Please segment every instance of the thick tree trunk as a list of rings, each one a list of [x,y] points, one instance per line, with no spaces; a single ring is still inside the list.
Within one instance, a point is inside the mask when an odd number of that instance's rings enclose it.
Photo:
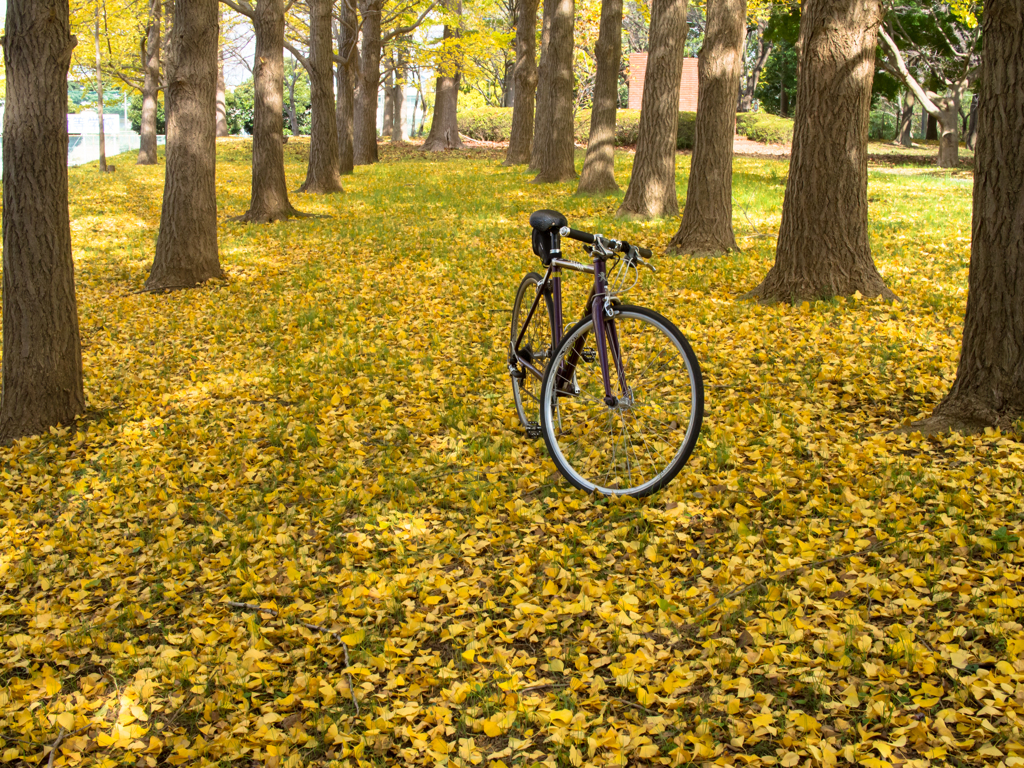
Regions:
[[[678,211],[675,177],[675,162],[677,143],[679,99],[687,25],[687,0],[652,0],[649,52],[641,108],[637,147],[630,181],[625,197],[616,215],[645,218],[677,215]]]
[[[972,236],[968,294],[961,355],[954,384],[931,418],[914,427],[930,433],[952,429],[976,431],[988,426],[1008,428],[1024,416],[1024,185],[1024,142],[1024,1],[986,2],[982,19],[984,47],[979,82],[979,135],[975,159]]]
[[[766,301],[795,301],[861,293],[869,297],[895,298],[876,270],[870,254],[867,223],[867,146],[869,113],[877,32],[881,13],[878,0],[806,0],[801,19],[802,48],[791,162],[774,265],[762,283],[748,295]]]
[[[926,129],[925,136],[926,140],[936,140],[939,138],[938,129],[938,120],[934,115],[928,114],[926,121]]]
[[[903,105],[900,116],[900,124],[898,130],[896,143],[908,148],[913,146],[912,127],[914,110],[916,103],[916,99],[912,91],[908,91],[904,97]]]
[[[572,69],[574,14],[574,0],[545,0],[545,8],[549,3],[554,7],[550,16],[550,35],[547,47],[542,56],[540,78],[546,80],[544,106],[550,112],[545,133],[538,133],[535,128],[533,160],[531,165],[538,172],[533,183],[552,183],[576,179],[573,107],[573,73]]]
[[[306,179],[298,191],[322,194],[342,191],[339,176],[338,134],[335,118],[335,105],[332,78],[332,51],[331,18],[332,0],[310,0],[310,48],[308,60],[311,91],[311,130],[310,149]]]
[[[143,100],[142,107],[140,133],[140,148],[137,160],[138,165],[148,165],[157,163],[157,118],[160,77],[161,8],[163,0],[149,0],[149,22],[143,58],[144,78],[142,96]]]
[[[377,102],[379,86],[381,51],[381,14],[382,0],[360,0],[359,7],[363,20],[361,28],[360,81],[355,98],[354,121],[354,165],[366,165],[378,162],[377,139]]]
[[[669,252],[699,255],[717,255],[738,249],[732,226],[732,162],[736,120],[735,99],[741,72],[746,13],[746,0],[708,0],[705,39],[698,60],[699,87],[694,143],[686,200],[680,228],[669,244]]]
[[[508,148],[504,165],[509,166],[529,163],[532,149],[534,118],[534,105],[537,85],[536,44],[536,21],[538,0],[517,0],[516,61],[513,75],[514,83],[514,98],[512,123]]]
[[[100,25],[100,10],[97,5],[95,17],[94,38],[95,45],[96,63],[97,104],[98,110],[99,170],[103,173],[108,171],[106,156],[104,117],[103,82],[101,64]]]
[[[2,388],[0,392],[0,444],[70,422],[85,411],[82,364],[69,223],[67,157],[67,77],[73,48],[77,41],[70,33],[68,0],[8,0],[3,44],[6,73],[6,99],[3,123],[3,323]]]
[[[737,110],[739,112],[749,112],[752,107],[753,97],[758,85],[761,73],[773,48],[773,42],[764,40],[764,33],[768,24],[768,19],[759,22],[752,34],[756,35],[757,43],[757,52],[749,72],[744,80],[740,93]]]
[[[599,34],[595,52],[596,64],[595,87],[587,151],[578,187],[577,193],[601,193],[615,191],[619,189],[614,177],[614,147],[616,114],[617,110],[619,63],[621,55],[622,12],[622,0],[603,0]]]
[[[354,0],[341,0],[339,10],[338,49],[340,60],[336,75],[337,93],[336,112],[335,117],[338,137],[339,157],[339,173],[343,175],[352,174],[354,169],[354,148],[353,144],[356,68],[358,60],[357,37],[357,21]]]
[[[435,102],[431,127],[423,146],[424,151],[458,150],[464,148],[458,130],[457,113],[458,95],[462,72],[462,54],[457,44],[457,39],[460,35],[459,28],[445,25],[443,32],[444,47],[435,90]],[[461,19],[462,9],[461,0],[449,0],[448,7],[452,10],[456,10]],[[457,45],[450,45],[449,41],[454,41]]]
[[[284,17],[283,0],[258,0],[255,11],[254,24],[256,41],[253,72],[254,88],[254,116],[251,198],[249,210],[239,219],[246,222],[267,223],[299,215],[289,202],[284,171],[283,146],[283,61]]]
[[[167,69],[168,83],[167,100],[172,105],[167,118],[166,168],[161,219],[154,260],[145,288],[150,291],[192,288],[210,279],[225,277],[218,260],[215,173],[215,111],[219,14],[217,0],[178,0],[174,12]]]
[[[939,153],[937,159],[937,166],[947,168],[958,168],[958,148],[959,142],[958,133],[959,99],[955,95],[936,102],[940,109],[937,122],[940,135]]]

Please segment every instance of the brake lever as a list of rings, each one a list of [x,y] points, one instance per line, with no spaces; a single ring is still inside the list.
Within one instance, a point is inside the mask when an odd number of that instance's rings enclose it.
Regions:
[[[656,268],[640,256],[637,246],[630,246],[629,252],[627,255],[627,262],[632,266],[642,265],[648,269],[653,273],[657,273]]]

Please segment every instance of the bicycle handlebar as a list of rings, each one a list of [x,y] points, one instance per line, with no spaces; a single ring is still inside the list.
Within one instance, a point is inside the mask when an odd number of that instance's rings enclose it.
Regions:
[[[572,239],[592,245],[596,244],[599,238],[602,245],[613,251],[628,253],[631,247],[629,243],[624,241],[619,241],[601,236],[573,229],[567,226],[560,229],[560,234],[564,237],[568,237]],[[650,249],[637,246],[637,251],[642,258],[652,258],[654,254]]]

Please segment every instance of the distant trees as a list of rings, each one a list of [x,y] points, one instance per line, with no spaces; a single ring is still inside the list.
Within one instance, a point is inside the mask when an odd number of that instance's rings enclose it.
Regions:
[[[890,10],[879,32],[884,55],[881,62],[892,76],[900,80],[938,125],[940,134],[940,142],[937,164],[941,167],[956,167],[958,163],[958,127],[962,98],[975,82],[980,58],[981,28],[967,6],[951,6],[920,2]]]
[[[3,327],[2,384],[0,392],[0,444],[73,420],[85,410],[82,368],[68,204],[67,147],[67,77],[76,39],[71,33],[68,0],[8,0],[3,41],[6,87],[3,133]]]
[[[438,151],[463,148],[462,142],[459,136],[457,114],[458,97],[462,74],[464,54],[460,44],[462,7],[462,0],[448,0],[445,9],[446,22],[444,26],[441,54],[437,61],[437,72],[434,111],[431,127],[423,146],[425,151]]]

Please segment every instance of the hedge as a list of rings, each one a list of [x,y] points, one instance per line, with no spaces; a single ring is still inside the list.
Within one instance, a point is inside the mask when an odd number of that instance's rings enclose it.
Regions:
[[[792,143],[794,120],[762,112],[737,113],[737,132],[745,136],[751,140],[764,143],[788,144]]]
[[[458,114],[459,128],[462,133],[476,140],[501,142],[508,141],[511,133],[512,108],[483,107],[462,111]],[[793,120],[764,113],[738,113],[737,118],[737,131],[752,140],[764,143],[792,143]],[[615,146],[632,146],[637,143],[640,115],[639,110],[618,109],[616,115]],[[692,112],[680,112],[678,117],[677,148],[688,150],[693,148],[696,114]],[[577,144],[586,145],[589,135],[591,111],[585,109],[577,111],[574,128],[574,137]]]
[[[474,139],[484,141],[507,141],[510,137],[512,117],[512,108],[485,107],[461,111],[458,116],[459,128],[462,133]],[[618,109],[616,115],[615,142],[616,146],[631,146],[636,144],[639,126],[640,114],[638,110]],[[692,149],[696,113],[682,111],[679,115],[677,142],[678,149]],[[577,111],[574,128],[574,139],[577,144],[585,145],[588,140],[591,116],[591,110],[584,109]]]

